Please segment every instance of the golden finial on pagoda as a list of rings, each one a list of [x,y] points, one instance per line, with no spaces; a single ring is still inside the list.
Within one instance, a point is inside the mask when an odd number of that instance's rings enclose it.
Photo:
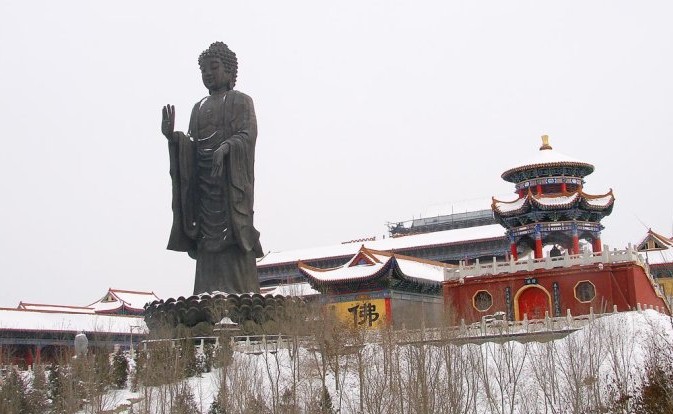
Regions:
[[[548,135],[543,135],[541,136],[542,140],[542,146],[538,149],[543,150],[551,150],[552,148],[549,143],[549,139]]]

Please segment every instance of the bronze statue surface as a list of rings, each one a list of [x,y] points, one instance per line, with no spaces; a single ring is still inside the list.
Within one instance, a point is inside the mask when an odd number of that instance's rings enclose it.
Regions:
[[[223,42],[215,42],[198,57],[203,82],[210,94],[194,104],[187,134],[175,130],[175,108],[168,104],[162,110],[162,133],[168,140],[172,194],[173,222],[167,249],[186,252],[196,260],[194,294],[205,292],[247,293],[260,292],[255,259],[263,255],[258,233],[253,224],[254,180],[254,165],[257,128],[253,103],[250,97],[234,89],[237,72],[237,56]]]

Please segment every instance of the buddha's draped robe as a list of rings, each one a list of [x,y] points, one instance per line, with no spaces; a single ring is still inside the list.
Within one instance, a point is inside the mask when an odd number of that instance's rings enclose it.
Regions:
[[[230,90],[225,94],[206,97],[194,106],[190,120],[189,133],[175,132],[169,143],[170,168],[173,196],[173,223],[167,249],[188,252],[191,257],[196,259],[196,271],[194,293],[220,291],[230,293],[260,292],[255,259],[263,255],[259,239],[259,232],[253,227],[254,177],[254,160],[257,129],[253,103],[250,97],[238,91]],[[222,175],[218,177],[211,177],[213,152],[225,142],[229,143],[230,151],[225,156]]]

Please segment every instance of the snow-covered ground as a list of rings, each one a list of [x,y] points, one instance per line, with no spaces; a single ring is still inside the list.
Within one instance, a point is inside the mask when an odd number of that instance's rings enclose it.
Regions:
[[[228,396],[233,412],[244,412],[246,406],[256,412],[286,412],[281,407],[295,406],[302,412],[313,412],[320,404],[323,379],[334,411],[343,413],[444,412],[488,413],[585,412],[601,407],[607,409],[621,398],[627,408],[641,383],[648,358],[660,356],[661,349],[668,353],[673,342],[673,326],[670,317],[650,310],[620,313],[599,318],[582,329],[556,341],[522,343],[510,341],[498,344],[489,342],[479,345],[391,345],[392,342],[370,343],[358,348],[350,348],[349,354],[322,360],[320,352],[312,346],[302,346],[291,359],[291,351],[284,346],[273,352],[258,354],[235,353],[226,371],[220,369],[186,380],[202,413],[207,413],[220,388],[223,376],[227,378]],[[110,395],[115,407],[141,400],[122,413],[162,412],[156,404],[172,404],[167,386],[141,388],[138,393],[122,390]],[[142,401],[149,401],[153,408],[145,412]]]

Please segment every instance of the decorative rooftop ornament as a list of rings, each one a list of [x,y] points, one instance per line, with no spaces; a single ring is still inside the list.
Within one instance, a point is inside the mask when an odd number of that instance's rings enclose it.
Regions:
[[[549,143],[549,139],[548,135],[542,135],[541,137],[542,141],[542,145],[540,148],[541,152],[543,150],[551,150],[553,149]]]

